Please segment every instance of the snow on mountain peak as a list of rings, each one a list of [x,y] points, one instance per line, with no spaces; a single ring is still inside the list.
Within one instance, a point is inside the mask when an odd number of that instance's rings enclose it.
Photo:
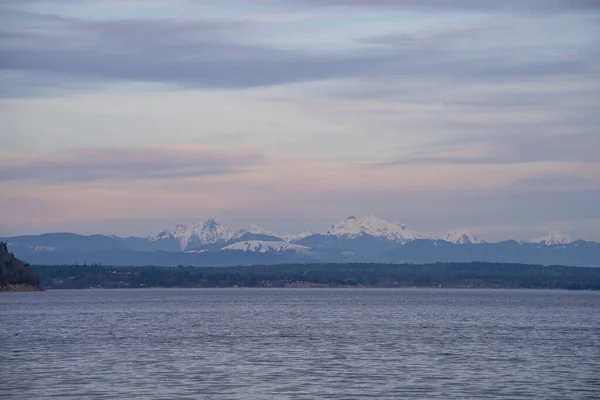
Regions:
[[[212,229],[213,228],[215,228],[221,225],[214,219],[209,219],[202,221],[199,223],[194,224],[197,225],[203,225],[208,227]]]
[[[260,235],[277,237],[279,236],[272,232],[259,227],[257,225],[253,224],[245,228],[239,230],[234,233],[231,238],[233,239],[242,237],[246,234]]]
[[[556,245],[569,244],[573,242],[571,237],[557,230],[555,230],[550,232],[547,236],[535,239],[530,240],[530,243],[536,243],[548,245]]]
[[[306,237],[311,236],[315,234],[313,231],[308,231],[304,232],[291,234],[282,235],[281,237],[287,242],[291,242],[296,240],[300,240]]]
[[[384,238],[397,241],[403,243],[413,240],[426,238],[424,235],[408,229],[407,227],[401,224],[387,221],[371,215],[358,218],[351,216],[340,222],[331,226],[327,232],[328,235],[343,236],[347,236],[353,238],[363,235],[367,235]]]
[[[469,232],[461,230],[456,230],[447,234],[443,239],[448,242],[458,244],[478,244],[485,243],[485,241],[479,237],[474,235]]]
[[[151,240],[172,239],[176,239],[180,242],[180,246],[182,250],[186,249],[190,244],[205,244],[214,243],[227,240],[231,237],[231,233],[224,227],[214,219],[208,219],[203,221],[197,222],[190,225],[182,224],[177,224],[173,230],[164,230],[157,234],[150,237]]]

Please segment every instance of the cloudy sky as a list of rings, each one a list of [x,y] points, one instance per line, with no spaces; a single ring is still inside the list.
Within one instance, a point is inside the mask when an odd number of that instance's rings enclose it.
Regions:
[[[372,214],[407,224],[414,229],[437,234],[456,228],[469,229],[489,240],[537,237],[552,229],[561,229],[575,238],[600,240],[600,2],[595,0],[497,1],[461,0],[225,0],[218,2],[182,0],[21,0],[0,0],[0,236],[65,230],[86,233],[146,234],[177,223],[214,217],[232,229],[252,223],[280,232],[324,229],[345,216]]]

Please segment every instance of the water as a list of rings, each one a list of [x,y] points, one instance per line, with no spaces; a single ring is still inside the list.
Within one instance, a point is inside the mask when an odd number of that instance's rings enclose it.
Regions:
[[[553,291],[467,290],[282,289],[192,290],[147,289],[143,290],[98,290],[0,294],[0,397],[19,399],[322,399],[462,399],[466,398],[541,399],[583,399],[600,398],[600,293]]]

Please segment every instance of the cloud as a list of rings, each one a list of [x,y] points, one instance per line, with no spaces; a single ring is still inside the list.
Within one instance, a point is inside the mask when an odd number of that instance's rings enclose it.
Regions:
[[[0,1],[0,97],[1,138],[7,150],[0,164],[1,220],[14,226],[72,222],[146,218],[221,217],[259,223],[254,216],[275,220],[318,216],[329,223],[345,214],[377,214],[396,219],[428,221],[432,229],[469,224],[519,223],[529,215],[550,221],[558,208],[562,218],[597,216],[598,159],[597,106],[600,63],[597,1],[392,1],[312,0],[266,1],[258,10],[241,1],[228,1],[238,9],[184,0],[127,0],[102,3],[87,1],[84,7],[67,0],[16,2]],[[201,147],[158,147],[175,143],[194,144]],[[13,156],[17,148],[28,152]]]
[[[327,78],[357,70],[363,62],[360,55],[346,56],[317,56],[257,45],[243,44],[231,35],[240,37],[248,33],[243,30],[244,24],[238,21],[197,19],[193,20],[163,19],[90,21],[39,15],[33,15],[29,18],[42,27],[35,29],[20,28],[0,31],[0,69],[36,72],[49,72],[71,76],[113,80],[133,80],[172,83],[187,86],[228,87],[249,87]]]
[[[550,51],[539,45],[528,44],[528,39],[549,33],[531,31],[530,21],[522,21],[517,27],[505,22],[492,24],[469,22],[475,25],[460,28],[442,25],[434,32],[414,33],[392,32],[376,36],[360,36],[360,31],[355,31],[355,39],[347,38],[348,49],[342,50],[332,45],[331,51],[311,51],[307,42],[303,49],[289,45],[283,39],[277,44],[268,41],[266,35],[280,33],[283,38],[291,34],[279,26],[260,24],[250,18],[157,18],[90,20],[14,11],[16,21],[0,32],[0,69],[9,72],[19,71],[35,74],[52,73],[55,87],[69,81],[65,77],[107,81],[139,81],[163,83],[198,88],[243,88],[344,78],[377,77],[395,81],[409,79],[449,79],[457,82],[530,79],[537,77],[595,72],[599,63],[599,52],[583,47],[564,51],[560,44]],[[558,25],[571,30],[578,20],[567,20]],[[551,29],[552,21],[539,24],[541,30]],[[1,91],[10,94],[20,89],[9,86]],[[592,25],[588,17],[583,26]]]
[[[491,1],[471,0],[375,0],[368,1],[358,0],[330,0],[326,1],[314,0],[289,0],[300,5],[323,7],[354,7],[368,9],[384,8],[391,9],[449,10],[468,11],[526,11],[549,12],[559,12],[567,10],[596,10],[600,8],[600,4],[595,0],[547,1],[549,0],[530,0],[526,1],[516,0]]]
[[[404,162],[392,163],[381,163],[347,159],[285,158],[274,155],[267,156],[255,150],[188,146],[184,147],[109,148],[78,148],[14,153],[0,162],[0,182],[17,185],[36,186],[42,183],[54,188],[60,185],[85,185],[89,182],[103,181],[127,189],[127,181],[148,180],[161,187],[175,192],[187,189],[190,182],[204,181],[207,187],[235,186],[241,191],[248,190],[263,194],[270,191],[276,199],[278,194],[304,196],[308,187],[317,197],[327,193],[344,193],[351,195],[361,192],[372,194],[382,190],[395,190],[399,182],[405,190],[432,191],[456,191],[476,189],[493,190],[509,190],[524,182],[540,182],[534,189],[539,189],[554,176],[565,182],[570,177],[597,187],[600,182],[591,169],[598,165],[597,159],[587,161],[566,156],[555,160],[544,157],[537,159],[516,158],[500,162],[494,158],[436,156],[434,161],[407,158],[406,163],[414,164],[413,168],[407,169]],[[443,152],[449,150],[441,146],[438,151]],[[492,148],[491,152],[502,153],[502,151]],[[558,189],[553,180],[551,189]],[[494,175],[493,181],[485,178]]]
[[[387,8],[428,8],[449,9],[468,10],[473,9],[478,10],[511,9],[556,10],[573,9],[595,9],[600,7],[596,0],[570,0],[566,1],[536,0],[521,1],[517,0],[505,0],[501,1],[459,0],[448,1],[444,0],[373,0],[369,1],[353,0],[329,0],[325,1],[315,0],[288,0],[288,3],[304,5],[316,5],[324,7],[339,6],[348,6],[366,8],[382,7]],[[211,2],[203,0],[105,0],[111,4],[132,5],[161,6],[177,4],[211,4]],[[54,4],[70,4],[72,0],[26,0],[31,4],[49,3]],[[226,2],[229,6],[242,5],[246,4],[245,0],[227,0]],[[277,2],[270,0],[260,0],[255,3],[264,6],[272,5]],[[13,0],[1,0],[0,5],[4,3],[10,5]],[[92,0],[81,0],[80,3],[97,3]]]
[[[553,134],[549,132],[522,132],[520,133],[501,133],[462,137],[455,137],[451,139],[437,141],[405,155],[390,164],[511,164],[545,162],[560,162],[599,163],[598,150],[600,148],[600,135],[591,132],[566,134]]]
[[[196,147],[186,148],[139,148],[135,149],[111,148],[72,149],[30,154],[13,160],[6,160],[0,166],[0,181],[13,181],[24,182],[28,181],[69,183],[70,182],[87,182],[101,180],[117,180],[162,179],[210,176],[236,173],[242,168],[247,170],[264,161],[264,157],[258,152],[249,150],[227,151]]]
[[[0,167],[0,216],[5,232],[9,227],[24,230],[53,230],[63,226],[87,223],[88,227],[111,220],[121,229],[131,229],[122,221],[159,219],[183,222],[192,219],[214,217],[237,221],[253,222],[303,219],[330,223],[347,215],[374,214],[408,223],[418,229],[438,229],[470,224],[494,225],[521,221],[599,217],[594,201],[600,189],[600,183],[594,173],[599,163],[592,163],[457,164],[380,165],[356,161],[267,157],[251,150],[232,151],[221,148],[103,148],[50,151],[11,155],[12,159],[4,158]]]
[[[600,217],[594,202],[600,190],[598,186],[570,185],[567,181],[568,174],[578,176],[571,166],[544,165],[542,169],[534,165],[510,166],[463,166],[459,165],[406,167],[402,166],[371,168],[359,165],[330,163],[317,160],[271,160],[265,164],[236,174],[139,180],[114,178],[101,181],[40,182],[23,180],[17,181],[0,181],[0,217],[3,223],[1,228],[9,235],[36,230],[51,231],[70,225],[93,233],[95,226],[102,225],[110,232],[118,229],[129,234],[140,226],[135,220],[168,220],[177,223],[212,217],[229,221],[233,224],[270,222],[267,228],[280,229],[283,220],[295,220],[285,230],[297,230],[299,218],[304,220],[303,229],[325,226],[349,215],[373,214],[404,222],[419,230],[450,229],[459,226],[488,226],[569,219]],[[532,189],[520,182],[535,179],[547,180],[548,185]],[[566,186],[559,186],[547,177],[558,171]]]

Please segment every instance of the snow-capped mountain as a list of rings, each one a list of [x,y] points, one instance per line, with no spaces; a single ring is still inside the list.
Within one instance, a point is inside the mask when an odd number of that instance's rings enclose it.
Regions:
[[[455,230],[445,235],[442,239],[448,242],[458,244],[477,244],[486,243],[484,240],[477,236],[476,236],[469,232],[461,230]]]
[[[193,245],[199,245],[215,243],[229,240],[232,234],[224,227],[214,219],[209,219],[188,225],[178,224],[173,230],[164,230],[148,238],[152,241],[169,240],[175,240],[179,242],[181,251]]]
[[[311,249],[305,246],[297,245],[282,241],[268,241],[250,240],[248,241],[237,242],[220,249],[223,250],[250,251],[263,253],[270,252],[281,252],[285,251],[306,252]]]
[[[316,234],[312,231],[306,231],[308,232],[303,232],[294,234],[290,234],[282,235],[281,238],[287,242],[291,242],[303,239],[304,238]]]
[[[558,245],[569,244],[573,242],[572,238],[565,234],[557,230],[550,232],[547,236],[535,239],[528,241],[531,243],[537,243],[547,245]]]
[[[82,235],[70,233],[51,233],[0,238],[22,259],[32,264],[47,265],[78,263],[101,263],[109,265],[159,265],[163,266],[186,265],[206,266],[271,264],[275,263],[340,262],[412,263],[481,261],[600,267],[600,243],[580,240],[575,242],[568,236],[556,231],[545,237],[526,242],[511,240],[488,244],[476,236],[461,230],[449,233],[441,240],[410,230],[403,225],[372,216],[350,217],[332,226],[324,233],[309,232],[292,235],[278,235],[254,225],[233,232],[211,219],[187,225],[181,224],[149,237],[125,237],[101,235]]]
[[[244,237],[246,235],[262,236],[266,236],[274,238],[279,238],[279,236],[272,232],[265,229],[261,228],[253,224],[237,231],[232,234],[229,239],[236,239]]]
[[[409,229],[405,225],[387,221],[383,219],[373,216],[367,216],[358,218],[351,216],[344,220],[331,226],[326,235],[343,236],[351,238],[355,238],[362,235],[366,235],[383,238],[404,244],[410,241],[420,239],[427,239],[427,236]]]

